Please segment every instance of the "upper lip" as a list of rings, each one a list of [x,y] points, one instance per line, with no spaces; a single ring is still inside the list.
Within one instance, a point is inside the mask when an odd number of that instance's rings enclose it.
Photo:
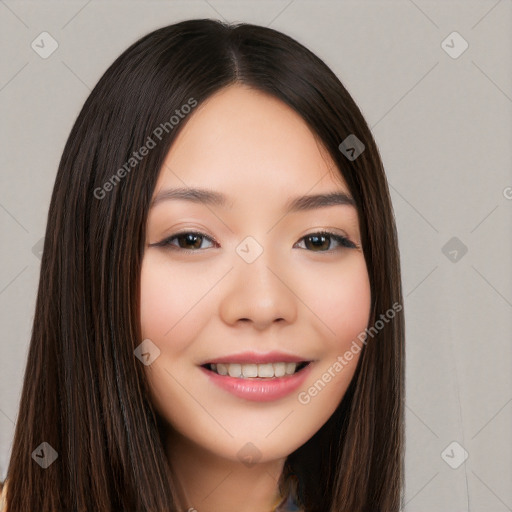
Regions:
[[[266,352],[268,353],[246,352],[218,357],[213,359],[209,359],[200,364],[201,366],[206,364],[229,363],[236,363],[240,364],[247,363],[259,364],[283,362],[294,362],[298,363],[300,362],[309,361],[308,359],[278,351]]]

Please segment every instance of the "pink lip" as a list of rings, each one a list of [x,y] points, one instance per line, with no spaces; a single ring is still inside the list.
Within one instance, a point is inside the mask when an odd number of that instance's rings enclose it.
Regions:
[[[200,368],[214,384],[238,397],[248,400],[258,402],[266,402],[276,400],[290,394],[301,386],[310,373],[313,363],[310,364],[295,374],[282,377],[266,378],[236,378],[228,376],[222,376],[214,372],[201,367]]]
[[[260,364],[279,362],[301,362],[308,361],[307,359],[276,351],[266,353],[246,352],[237,354],[224,356],[209,360],[200,364],[233,363],[241,364],[246,363]]]

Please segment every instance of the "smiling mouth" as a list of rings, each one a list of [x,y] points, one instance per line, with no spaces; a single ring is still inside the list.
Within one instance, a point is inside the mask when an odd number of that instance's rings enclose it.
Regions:
[[[268,379],[284,377],[296,374],[308,366],[312,361],[303,361],[301,362],[282,362],[258,364],[252,363],[241,364],[237,363],[210,363],[202,365],[202,367],[219,375],[245,379],[246,378]]]

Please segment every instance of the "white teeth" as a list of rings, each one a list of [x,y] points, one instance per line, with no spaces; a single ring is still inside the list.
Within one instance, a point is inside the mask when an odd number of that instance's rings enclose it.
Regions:
[[[216,366],[216,370],[218,374],[223,375],[227,375],[228,373],[227,366],[221,363],[218,363]]]
[[[274,363],[273,365],[275,378],[276,377],[281,377],[285,375],[286,373],[286,363]]]
[[[247,378],[248,377],[257,377],[258,375],[258,365],[256,364],[243,364],[241,368],[243,377]]]
[[[258,364],[258,369],[257,374],[258,372],[258,377],[264,377],[269,378],[274,377],[275,372],[272,363],[268,363],[266,364]]]
[[[239,364],[233,363],[235,364],[231,364],[227,365],[229,375],[232,377],[240,377],[241,375],[241,365]]]
[[[226,376],[227,375],[238,378],[252,378],[256,377],[265,378],[282,377],[286,375],[291,375],[295,373],[298,365],[297,363],[291,363],[279,362],[277,363],[253,364],[254,363],[241,364],[237,363],[227,364],[221,363],[211,364],[211,369],[220,375]]]
[[[297,364],[295,363],[286,363],[286,374],[292,374],[295,372]]]

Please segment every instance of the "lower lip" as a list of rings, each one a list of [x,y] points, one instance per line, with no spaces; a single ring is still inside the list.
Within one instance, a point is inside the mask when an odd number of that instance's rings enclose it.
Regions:
[[[240,398],[257,402],[267,402],[279,399],[288,395],[300,387],[311,372],[312,362],[295,374],[282,377],[266,378],[236,378],[228,376],[223,376],[202,367],[200,368],[214,384]]]

